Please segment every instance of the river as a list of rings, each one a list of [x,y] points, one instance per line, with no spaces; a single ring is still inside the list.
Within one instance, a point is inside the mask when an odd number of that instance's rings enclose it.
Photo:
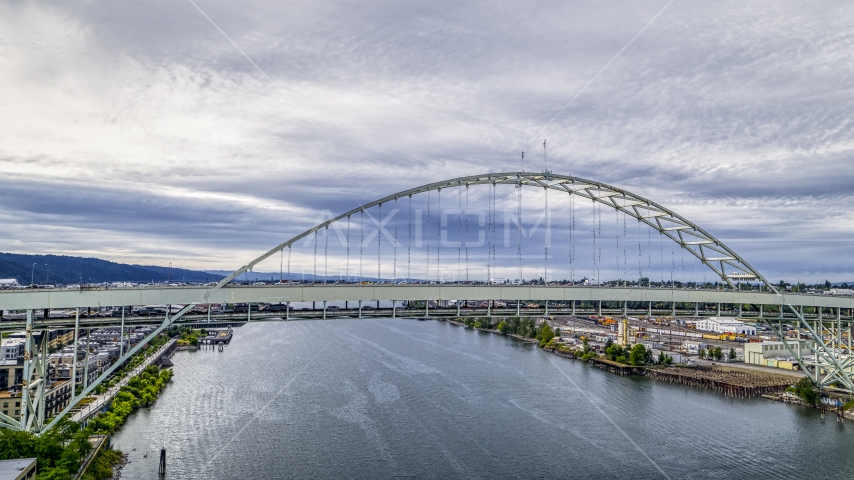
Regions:
[[[390,319],[252,323],[235,330],[235,338],[223,351],[212,349],[178,353],[173,357],[175,376],[153,407],[136,411],[113,439],[115,446],[130,455],[122,479],[156,479],[160,447],[167,449],[167,476],[174,479],[380,478],[401,477],[432,478],[851,478],[854,423],[837,424],[833,416],[821,421],[818,411],[760,399],[740,400],[689,387],[657,383],[641,377],[621,377],[543,351],[529,344],[436,321]]]

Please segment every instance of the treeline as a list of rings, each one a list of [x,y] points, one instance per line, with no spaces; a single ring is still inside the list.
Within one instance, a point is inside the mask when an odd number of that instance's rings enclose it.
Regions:
[[[89,425],[97,433],[109,434],[113,432],[122,424],[134,409],[149,405],[154,402],[158,394],[172,377],[173,371],[166,369],[161,369],[155,365],[150,365],[139,375],[130,380],[127,385],[121,388],[114,397],[109,411],[100,414],[90,421]]]

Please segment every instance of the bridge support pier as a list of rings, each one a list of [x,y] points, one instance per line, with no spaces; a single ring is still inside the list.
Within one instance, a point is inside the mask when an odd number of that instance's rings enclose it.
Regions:
[[[651,319],[652,317],[652,301],[649,301],[648,304],[648,319]]]
[[[323,320],[326,320],[327,306],[327,302],[325,299],[323,302]]]
[[[251,302],[247,304],[247,322],[251,322],[251,310],[252,304]]]
[[[576,300],[572,300],[571,303],[571,315],[574,316],[576,315]]]
[[[521,317],[521,301],[519,300],[517,300],[517,304],[516,315],[517,317]]]
[[[393,312],[392,318],[396,318],[396,301],[394,300],[392,300],[392,314]]]
[[[764,318],[764,313],[763,304],[759,304],[759,319]]]
[[[487,303],[488,310],[487,315],[489,317],[491,317],[491,307],[494,301],[492,300],[488,300]]]
[[[26,309],[26,327],[20,409],[20,420],[16,420],[4,414],[0,414],[0,423],[3,427],[30,432],[40,432],[44,429],[45,407],[45,394],[47,385],[48,369],[47,357],[48,351],[48,332],[43,329],[39,346],[34,342],[33,333],[34,309]]]
[[[286,321],[289,321],[290,303],[289,300],[287,303],[286,301]]]
[[[362,319],[362,302],[360,299],[358,309],[358,318],[361,319]]]
[[[425,303],[425,318],[429,318],[429,300],[426,300]]]
[[[695,302],[695,318],[699,318],[699,302]]]
[[[598,303],[597,315],[600,316],[602,315],[602,303],[601,299]]]
[[[717,303],[717,316],[720,317],[721,315],[721,303]]]
[[[210,323],[211,319],[211,306],[210,302],[207,306],[207,323]],[[124,316],[124,309],[123,311],[123,318]]]
[[[20,426],[23,427],[28,424],[30,396],[30,389],[29,385],[31,377],[30,362],[32,339],[33,309],[26,309],[26,323],[24,353],[24,365],[22,392]]]
[[[676,301],[672,302],[672,312],[671,316],[675,318],[676,314]]]
[[[457,312],[456,314],[458,318],[459,317],[461,316],[461,309],[460,304],[461,300],[457,300],[456,302]]]
[[[744,304],[740,303],[738,305],[738,317],[741,318],[743,314],[743,305]]]
[[[623,315],[624,319],[626,317],[628,317],[628,301],[624,301]]]
[[[548,300],[545,300],[545,305],[544,316],[548,316]]]

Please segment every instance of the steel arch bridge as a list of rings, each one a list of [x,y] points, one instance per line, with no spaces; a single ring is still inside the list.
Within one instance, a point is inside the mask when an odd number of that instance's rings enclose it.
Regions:
[[[815,381],[824,386],[836,385],[854,393],[854,356],[850,355],[850,330],[843,332],[840,311],[854,311],[854,300],[824,299],[783,293],[734,251],[698,225],[664,206],[623,189],[592,180],[549,172],[510,172],[461,177],[428,184],[393,194],[363,205],[318,224],[278,245],[244,265],[215,285],[195,288],[157,289],[136,288],[101,290],[0,292],[0,309],[26,309],[25,380],[23,414],[20,421],[0,415],[0,426],[38,432],[50,428],[76,404],[149,340],[171,325],[178,323],[196,304],[246,302],[316,300],[429,300],[454,298],[573,300],[623,301],[638,301],[659,302],[676,302],[717,302],[779,306],[778,320],[760,317],[783,342],[790,353],[803,364],[815,367]],[[299,241],[374,207],[401,199],[450,188],[466,188],[478,185],[511,185],[520,188],[536,188],[585,199],[623,214],[650,228],[691,254],[727,286],[728,290],[689,292],[672,289],[619,289],[548,285],[542,287],[477,285],[369,285],[354,284],[260,287],[234,287],[231,282],[277,253],[289,250]],[[37,309],[86,307],[96,305],[142,305],[155,304],[185,305],[174,315],[166,315],[149,337],[126,353],[94,382],[75,395],[68,407],[48,423],[44,416],[44,382],[38,379],[46,374],[45,345],[36,345],[32,335],[37,330],[60,326],[80,328],[79,315],[74,322],[51,320],[35,321],[33,311]],[[808,332],[815,347],[815,360],[808,360],[786,338],[783,320]],[[761,285],[760,292],[742,292],[735,282],[746,278],[756,279]],[[821,313],[826,307],[836,311],[836,330],[827,327]],[[803,313],[803,305],[818,307],[819,316],[811,324]],[[847,335],[848,345],[844,345],[843,333]],[[831,333],[825,341],[825,330]]]
[[[216,288],[221,288],[243,273],[251,270],[254,266],[286,248],[290,248],[297,242],[355,214],[364,212],[372,207],[415,195],[455,187],[467,187],[475,185],[512,185],[548,189],[588,199],[623,213],[652,228],[687,250],[717,275],[721,280],[732,288],[736,288],[733,279],[740,276],[757,278],[777,292],[776,288],[731,249],[697,225],[673,211],[646,198],[607,184],[577,177],[550,173],[512,172],[461,177],[428,184],[393,194],[358,207],[312,227],[280,244],[246,264],[218,283]],[[737,271],[729,276],[724,272],[727,266]]]

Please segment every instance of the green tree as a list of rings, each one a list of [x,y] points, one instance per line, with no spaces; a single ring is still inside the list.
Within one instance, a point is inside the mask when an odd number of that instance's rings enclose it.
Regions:
[[[815,405],[819,399],[819,394],[813,388],[813,381],[808,377],[803,377],[792,387],[788,387],[787,391],[792,391],[805,402],[811,405]]]
[[[540,340],[539,344],[542,348],[549,343],[554,337],[554,333],[548,323],[544,321],[541,326],[536,336],[536,338]]]
[[[661,352],[660,353],[657,362],[659,365],[664,363],[666,356],[663,351]]]
[[[706,350],[702,348],[700,348],[698,352],[698,356],[700,359],[704,359],[706,356]]]
[[[736,352],[734,348],[731,348],[728,355],[728,360],[731,361],[735,361],[737,357],[737,356]]]
[[[498,324],[497,329],[501,334],[506,334],[507,332],[508,325],[507,324],[505,321],[503,321]]]
[[[625,357],[626,353],[623,348],[619,345],[615,343],[611,342],[605,347],[605,357],[610,360],[617,361],[617,357]]]
[[[629,356],[629,360],[632,365],[644,365],[646,358],[646,349],[644,345],[640,344],[636,344],[630,351]]]
[[[713,357],[714,355],[714,359],[720,361],[723,357],[723,353],[721,348],[720,347],[716,347],[714,350]]]

